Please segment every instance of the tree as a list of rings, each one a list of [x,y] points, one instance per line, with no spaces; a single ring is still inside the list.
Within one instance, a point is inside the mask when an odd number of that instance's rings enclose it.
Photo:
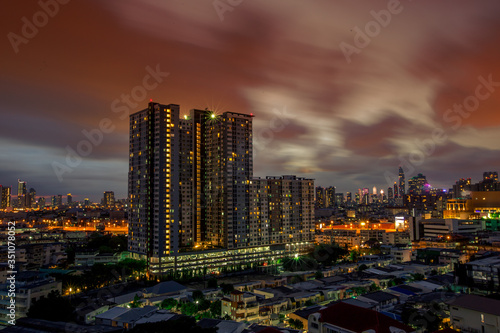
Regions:
[[[192,297],[196,302],[196,300],[200,301],[205,299],[205,297],[202,291],[200,290],[196,290],[192,292]]]
[[[370,291],[377,291],[381,289],[376,283],[373,283],[370,287]]]
[[[220,318],[221,314],[221,309],[222,303],[221,305],[221,300],[219,300],[212,302],[210,305],[210,311],[213,317],[216,318]]]
[[[202,300],[196,301],[197,309],[199,311],[204,311],[208,309],[209,309],[211,302],[209,300],[203,299]]]
[[[366,264],[362,264],[358,267],[358,271],[361,272],[367,269],[368,269],[368,266]]]
[[[28,317],[33,318],[42,319],[52,321],[59,321],[70,322],[75,320],[74,308],[68,300],[62,297],[58,291],[51,291],[46,298],[42,298],[34,302],[29,309],[27,315]]]
[[[359,252],[355,250],[352,250],[350,253],[350,260],[353,262],[357,262],[359,257]]]
[[[217,283],[217,279],[215,278],[211,278],[208,280],[207,287],[210,288],[215,288],[213,289],[217,288],[218,284]]]
[[[164,299],[160,304],[160,309],[164,309],[169,310],[176,307],[178,304],[177,300],[176,300],[172,298],[166,298],[168,299]]]
[[[193,316],[198,310],[197,305],[191,302],[187,302],[187,303],[182,304],[181,309],[181,313],[188,316]]]
[[[307,306],[305,307],[311,306],[315,304],[312,300],[307,300],[304,305]]]
[[[141,305],[140,298],[136,293],[133,300],[130,304],[130,307],[133,308],[137,308]]]
[[[289,319],[288,323],[290,324],[288,325],[295,329],[301,330],[303,328],[303,324],[301,320],[297,319]]]
[[[298,271],[304,271],[313,270],[317,269],[318,265],[318,263],[313,258],[306,256],[300,256],[302,257],[296,256],[298,257],[289,258],[285,258],[283,261],[283,269],[287,271],[293,272]]]
[[[424,280],[425,276],[424,275],[419,273],[414,273],[416,274],[411,274],[412,278],[416,281],[419,281]]]
[[[323,273],[321,271],[317,271],[315,274],[315,279],[320,279],[324,277]]]
[[[330,266],[334,265],[337,261],[349,253],[346,249],[342,248],[335,244],[320,244],[313,249],[315,250],[311,253],[311,257],[317,262],[326,266]]]
[[[234,292],[234,286],[231,284],[222,283],[220,286],[222,290],[223,294],[228,294],[232,292],[233,290]]]

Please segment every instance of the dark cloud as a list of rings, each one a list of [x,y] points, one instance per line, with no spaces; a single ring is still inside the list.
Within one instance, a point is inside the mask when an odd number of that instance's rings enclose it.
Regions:
[[[466,1],[401,1],[401,13],[392,16],[390,23],[347,61],[339,46],[343,42],[354,45],[355,27],[363,29],[373,18],[372,13],[387,9],[387,1],[348,2],[341,5],[334,2],[245,1],[226,13],[222,22],[211,1],[143,1],[124,0],[119,2],[86,1],[63,4],[55,17],[15,53],[6,37],[2,41],[0,124],[1,159],[0,183],[13,183],[21,177],[47,195],[65,192],[96,198],[105,190],[114,190],[118,197],[126,197],[128,122],[112,111],[111,104],[142,84],[148,66],[158,66],[170,75],[130,108],[131,113],[144,108],[148,100],[180,104],[182,113],[196,107],[254,113],[255,167],[256,176],[294,174],[315,178],[318,185],[336,185],[341,192],[376,185],[384,187],[386,170],[396,171],[401,161],[418,148],[418,142],[432,138],[433,129],[444,128],[448,137],[417,169],[439,186],[448,186],[457,178],[478,175],[485,169],[499,170],[498,149],[492,142],[498,138],[500,93],[496,91],[454,130],[443,118],[447,110],[474,92],[480,75],[500,81],[498,18],[500,2],[492,0],[477,4]],[[82,131],[96,129],[103,118],[109,118],[115,128],[60,184],[52,169],[52,163],[65,161],[66,146],[75,147],[84,138]],[[4,37],[10,32],[21,33],[23,16],[30,19],[40,8],[37,0],[7,4],[8,14],[0,23]]]

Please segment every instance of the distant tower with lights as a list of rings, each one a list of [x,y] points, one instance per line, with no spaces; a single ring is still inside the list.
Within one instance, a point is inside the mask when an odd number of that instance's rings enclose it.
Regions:
[[[398,190],[399,197],[404,197],[405,193],[406,195],[405,182],[405,175],[402,167],[400,165],[399,170],[399,192]]]

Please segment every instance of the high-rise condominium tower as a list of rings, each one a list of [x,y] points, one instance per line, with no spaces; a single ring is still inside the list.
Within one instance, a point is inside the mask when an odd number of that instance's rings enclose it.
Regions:
[[[192,110],[179,120],[180,106],[172,104],[166,105],[150,102],[147,109],[130,115],[129,179],[129,251],[139,258],[147,258],[155,268],[152,273],[165,271],[162,267],[178,266],[181,261],[187,265],[192,263],[187,254],[202,250],[224,249],[237,256],[239,249],[285,243],[310,241],[312,237],[314,182],[291,176],[262,180],[253,178],[252,129],[252,115],[232,112],[217,113],[207,110]],[[268,248],[269,256],[274,255]]]

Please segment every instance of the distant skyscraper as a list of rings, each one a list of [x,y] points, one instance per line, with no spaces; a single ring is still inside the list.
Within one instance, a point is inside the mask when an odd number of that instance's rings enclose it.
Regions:
[[[1,196],[0,205],[0,209],[5,209],[11,207],[11,187],[4,187],[0,185],[0,198]]]
[[[41,209],[45,208],[46,204],[46,201],[44,197],[39,197],[38,202],[37,204],[39,209]]]
[[[372,194],[377,195],[377,186],[376,188],[374,185]]]
[[[346,192],[346,200],[349,205],[352,201],[352,196],[351,192]]]
[[[418,175],[413,177],[409,179],[408,183],[409,187],[409,194],[416,195],[421,195],[426,192],[428,192],[428,190],[426,187],[428,184],[425,176],[420,173]]]
[[[90,202],[89,198],[85,198],[84,201],[84,206],[88,207],[89,205],[90,207]]]
[[[464,195],[465,190],[466,192],[466,187],[470,186],[471,184],[471,178],[467,178],[467,179],[462,178],[458,180],[454,186],[453,184],[453,198],[462,198]]]
[[[334,186],[331,186],[325,189],[326,204],[325,206],[330,208],[335,207],[337,202],[336,199],[336,190]]]
[[[487,171],[489,172],[483,172],[483,181],[487,181],[496,182],[498,181],[498,172]]]
[[[398,187],[396,182],[395,181],[393,186],[394,190],[394,198],[399,198],[399,192]]]
[[[315,207],[318,208],[325,208],[326,206],[326,199],[325,188],[321,187],[322,186],[317,186],[315,192],[316,190],[316,202]]]
[[[105,191],[103,195],[103,206],[107,208],[111,208],[115,207],[115,199],[114,192],[112,191]]]
[[[34,188],[30,188],[29,192],[26,198],[26,206],[27,208],[31,208],[31,207],[35,206],[36,202],[36,191]]]
[[[18,206],[20,208],[24,208],[26,207],[27,195],[27,187],[26,182],[19,180],[18,181],[18,192],[17,190]]]
[[[63,200],[62,200],[63,198],[61,194],[60,194],[56,196],[55,199],[56,201],[55,202],[57,207],[61,207],[63,204]]]
[[[67,196],[67,202],[68,206],[71,206],[73,202],[72,201],[72,197],[71,193],[68,193]]]
[[[404,197],[405,193],[406,195],[405,182],[405,175],[403,170],[401,166],[399,168],[399,189],[398,193],[400,197]]]
[[[344,201],[344,197],[343,193],[336,193],[335,196],[335,206],[339,207],[339,206],[343,205]]]
[[[388,196],[388,200],[394,200],[394,196],[393,189],[392,187],[389,187],[387,193]]]

